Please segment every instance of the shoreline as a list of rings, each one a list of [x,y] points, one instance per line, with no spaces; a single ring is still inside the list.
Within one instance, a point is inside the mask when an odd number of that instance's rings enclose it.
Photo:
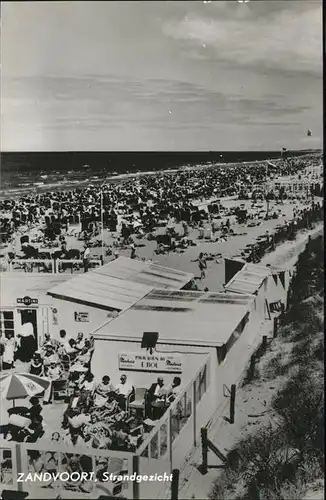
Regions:
[[[167,174],[177,174],[177,172],[198,170],[214,168],[229,168],[244,165],[249,165],[256,166],[261,163],[262,167],[273,162],[278,162],[283,158],[277,157],[272,159],[268,158],[261,160],[230,162],[214,162],[208,161],[202,164],[190,165],[186,163],[179,167],[154,170],[139,171],[124,173],[113,175],[112,172],[107,176],[99,172],[96,167],[88,173],[95,175],[83,179],[65,180],[58,180],[58,182],[45,183],[41,185],[37,184],[42,180],[41,172],[35,172],[35,177],[34,182],[30,182],[28,186],[24,187],[22,186],[8,187],[0,189],[0,202],[10,198],[17,199],[24,196],[33,196],[44,193],[54,191],[62,191],[73,190],[79,187],[83,187],[87,184],[95,186],[106,184],[116,184],[139,177]],[[312,154],[308,151],[302,151],[297,155],[289,156],[288,159],[294,159]],[[58,172],[58,175],[64,175],[64,172]],[[78,172],[83,172],[81,166]],[[316,154],[320,151],[314,151]],[[18,172],[13,175],[18,175]]]

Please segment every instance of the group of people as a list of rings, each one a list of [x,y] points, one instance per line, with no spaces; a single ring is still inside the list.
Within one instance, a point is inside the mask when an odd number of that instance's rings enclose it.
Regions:
[[[159,377],[144,394],[143,407],[133,409],[132,404],[137,394],[135,386],[128,379],[126,374],[121,375],[119,384],[113,385],[109,376],[105,374],[99,384],[96,384],[92,373],[88,372],[83,382],[73,391],[63,417],[62,427],[66,432],[65,442],[73,445],[88,446],[95,448],[104,449],[126,450],[133,451],[139,446],[147,432],[154,424],[155,420],[159,419],[177,396],[181,385],[181,377],[174,377],[172,384],[166,388],[163,378]]]
[[[2,370],[9,370],[14,368],[16,360],[25,363],[30,363],[36,350],[36,340],[34,334],[33,325],[30,323],[26,323],[15,337],[13,330],[8,330],[3,336],[0,332],[0,365]]]
[[[13,408],[9,410],[10,415],[8,433],[9,439],[20,442],[34,442],[42,438],[48,438],[51,433],[51,440],[61,441],[68,445],[92,447],[102,449],[135,450],[155,421],[160,418],[177,396],[181,386],[181,378],[176,375],[170,385],[166,386],[161,376],[144,393],[143,403],[140,408],[133,408],[133,402],[137,396],[137,389],[126,374],[122,373],[118,384],[114,385],[108,375],[103,376],[101,381],[97,382],[91,370],[91,361],[94,348],[94,339],[79,332],[76,339],[68,338],[66,330],[60,330],[60,340],[53,339],[47,334],[42,345],[33,355],[29,364],[29,373],[47,379],[50,383],[43,393],[30,399],[30,408]],[[42,412],[43,406],[54,402],[55,397],[66,405],[63,415],[60,429],[55,432],[48,423],[44,424]],[[19,422],[20,416],[27,420],[23,426]],[[148,428],[146,422],[151,422]]]
[[[60,246],[58,241],[62,235],[67,233],[70,224],[80,223],[83,237],[87,242],[93,236],[98,235],[102,224],[113,233],[117,232],[119,217],[123,217],[124,221],[119,227],[123,245],[133,243],[130,239],[131,235],[144,236],[152,232],[164,221],[172,219],[177,223],[182,222],[189,225],[200,223],[201,218],[197,201],[236,195],[252,189],[253,185],[264,186],[266,182],[266,170],[263,162],[220,166],[209,165],[194,169],[182,169],[175,172],[159,172],[155,175],[146,175],[126,180],[118,184],[104,185],[100,190],[95,185],[68,191],[56,191],[24,196],[18,200],[8,199],[0,202],[0,211],[4,213],[1,232],[8,242],[22,227],[31,228],[37,226],[44,233],[40,241],[49,245],[54,241]],[[274,162],[268,168],[269,176],[294,174],[312,164],[321,160],[321,155],[308,155]]]

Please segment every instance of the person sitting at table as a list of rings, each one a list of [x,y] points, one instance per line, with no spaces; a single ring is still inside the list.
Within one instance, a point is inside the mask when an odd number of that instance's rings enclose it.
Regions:
[[[31,361],[31,363],[29,373],[34,375],[41,376],[43,375],[44,371],[44,364],[40,354],[41,353],[35,352]]]
[[[53,381],[60,380],[60,378],[63,372],[60,365],[58,363],[52,362],[51,363],[47,372],[47,377]]]
[[[120,407],[124,410],[126,410],[126,406],[127,398],[132,394],[130,393],[134,392],[134,388],[132,384],[127,380],[127,376],[123,373],[120,378],[120,382],[117,386],[115,391],[118,396],[118,400]]]
[[[74,410],[75,409],[79,407],[80,398],[81,394],[81,389],[78,387],[76,387],[76,388],[71,396],[69,397],[68,404],[66,411],[72,409]]]
[[[53,382],[60,380],[63,373],[63,371],[60,366],[60,365],[52,361],[47,371],[47,377]],[[52,396],[53,390],[53,385],[51,382],[50,384],[46,390],[45,389],[43,404],[49,404]]]
[[[164,386],[164,380],[162,377],[158,377],[156,383],[153,383],[147,393],[146,402],[146,414],[148,418],[154,420],[158,418],[158,413],[161,413],[156,409],[163,406],[165,402],[166,393],[166,389]]]
[[[62,349],[65,351],[66,351],[68,347],[69,350],[69,339],[65,330],[63,329],[61,329],[59,333],[60,337],[59,341]]]
[[[31,419],[32,422],[36,419],[41,416],[42,411],[42,407],[40,403],[39,398],[35,397],[31,397],[30,400],[31,406],[26,414],[27,417]]]
[[[44,339],[44,341],[41,346],[41,351],[46,350],[46,348],[50,346],[52,348],[55,350],[60,346],[60,345],[59,341],[56,340],[51,338],[50,334],[45,334]]]
[[[81,389],[91,395],[93,395],[94,392],[96,387],[96,383],[95,382],[93,373],[89,372],[87,372],[85,378],[85,379],[81,385]]]
[[[114,429],[112,433],[112,448],[115,449],[129,449],[131,446],[129,431],[128,425],[124,422],[118,422],[114,427]]]
[[[67,423],[68,429],[71,435],[71,437],[75,434],[81,435],[82,437],[84,426],[89,423],[90,419],[90,415],[82,412],[80,408],[75,408],[66,413]]]
[[[73,360],[76,356],[78,354],[78,350],[76,348],[76,343],[74,339],[70,338],[65,348],[66,353],[69,355],[71,360]]]
[[[85,442],[89,442],[93,445],[94,439],[98,439],[100,448],[101,446],[101,441],[105,441],[102,444],[107,445],[107,441],[106,438],[109,437],[111,433],[109,425],[103,421],[101,421],[99,416],[93,413],[90,417],[90,423],[86,424],[83,430],[83,434]]]
[[[52,345],[47,345],[44,350],[42,356],[43,358],[44,372],[47,377],[48,373],[49,367],[52,363],[57,364],[61,361],[60,360],[58,353],[57,353]]]
[[[104,405],[107,401],[107,400],[109,393],[114,391],[114,387],[110,381],[110,377],[108,375],[104,375],[101,382],[96,387],[94,392],[95,398],[95,406],[100,406]]]
[[[42,424],[43,420],[44,419],[40,416],[36,418],[35,418],[29,426],[29,427],[25,429],[26,434],[27,436],[25,440],[25,442],[34,443],[44,435],[44,429]]]
[[[102,418],[113,420],[112,417],[117,414],[118,414],[120,409],[116,397],[116,395],[113,391],[108,394],[106,402],[102,405],[101,409],[98,411],[98,415]]]
[[[86,338],[84,348],[78,353],[78,359],[86,368],[90,369],[90,364],[92,357],[94,349],[95,348],[91,348],[91,346],[90,342]]]
[[[167,390],[166,402],[169,404],[171,404],[176,398],[180,391],[181,387],[181,378],[178,376],[177,376],[173,378],[173,381],[171,385]]]
[[[75,346],[74,346],[79,352],[82,351],[85,345],[84,333],[80,332],[77,334],[76,342],[75,340]]]

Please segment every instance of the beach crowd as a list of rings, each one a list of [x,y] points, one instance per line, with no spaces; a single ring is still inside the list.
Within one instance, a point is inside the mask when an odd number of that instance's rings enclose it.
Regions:
[[[0,208],[2,215],[1,228],[2,240],[6,248],[6,257],[9,261],[16,258],[33,259],[45,259],[82,260],[86,272],[91,266],[90,260],[91,256],[90,248],[103,246],[101,235],[102,228],[117,237],[112,245],[108,246],[105,242],[105,256],[118,255],[119,249],[130,248],[130,257],[134,258],[136,254],[137,240],[144,238],[157,240],[156,253],[183,250],[195,243],[189,239],[189,230],[196,227],[199,231],[199,238],[204,237],[203,222],[209,222],[212,235],[223,237],[230,228],[215,221],[220,218],[221,198],[232,197],[240,199],[251,199],[254,204],[258,200],[283,200],[286,195],[282,190],[275,192],[266,192],[267,181],[274,177],[294,175],[299,173],[309,166],[320,164],[322,159],[320,154],[311,154],[300,157],[266,162],[220,166],[212,165],[174,172],[166,172],[130,178],[118,184],[105,183],[101,186],[90,186],[68,191],[54,191],[1,201]],[[237,210],[238,221],[250,222],[244,211]],[[73,241],[80,241],[79,245],[68,245],[69,236],[74,236]],[[175,224],[182,224],[182,233],[176,233]],[[32,228],[37,228],[37,235],[30,236]],[[166,228],[159,235],[154,232],[161,228]],[[20,238],[20,245],[17,244],[17,234]],[[43,271],[51,270],[44,266]]]

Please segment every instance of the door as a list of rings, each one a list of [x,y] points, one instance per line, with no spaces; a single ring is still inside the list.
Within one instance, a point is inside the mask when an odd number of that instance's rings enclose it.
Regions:
[[[22,309],[19,311],[21,315],[21,324],[30,323],[33,325],[34,335],[34,337],[36,341],[36,349],[38,349],[37,320],[37,310],[35,309]]]

